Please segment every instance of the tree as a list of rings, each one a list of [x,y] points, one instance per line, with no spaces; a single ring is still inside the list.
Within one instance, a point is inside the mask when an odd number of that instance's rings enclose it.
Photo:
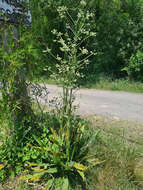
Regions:
[[[2,22],[6,23],[2,29],[2,34],[1,38],[3,39],[3,44],[1,44],[1,60],[0,62],[1,74],[0,78],[2,86],[2,96],[8,115],[10,115],[10,121],[14,127],[12,130],[14,136],[17,129],[17,126],[22,125],[23,131],[26,124],[25,120],[27,115],[32,115],[31,103],[27,88],[26,77],[30,61],[30,56],[32,55],[31,50],[31,46],[29,46],[27,39],[29,37],[29,33],[27,31],[27,21],[25,15],[22,10],[25,8],[24,4],[18,3],[11,1],[6,2],[8,6],[14,6],[16,11],[21,8],[19,12],[11,12],[7,15],[5,12],[1,13]],[[12,19],[11,17],[12,14]]]

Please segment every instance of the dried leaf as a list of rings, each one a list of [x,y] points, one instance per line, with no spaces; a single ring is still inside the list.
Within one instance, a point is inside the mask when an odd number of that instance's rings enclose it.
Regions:
[[[56,132],[55,131],[52,127],[51,129],[55,142],[57,139]]]
[[[6,165],[0,164],[0,170],[2,170],[5,166]]]

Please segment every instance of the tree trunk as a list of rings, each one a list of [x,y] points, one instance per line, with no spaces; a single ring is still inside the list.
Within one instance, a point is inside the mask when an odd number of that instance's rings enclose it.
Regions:
[[[3,97],[5,93],[9,98],[9,105],[11,116],[11,120],[15,123],[21,123],[21,121],[23,125],[23,121],[25,124],[25,120],[26,116],[31,114],[32,113],[30,97],[29,97],[27,88],[25,75],[24,72],[24,68],[20,68],[19,70],[14,77],[14,81],[9,84],[9,80],[8,82],[7,79],[3,79],[2,84],[3,82]],[[5,29],[3,35],[2,34],[4,48],[7,53],[10,54],[11,54],[11,50],[12,51],[10,47],[10,39],[11,37],[14,42],[16,48],[18,45],[18,30],[14,27],[13,26],[13,31],[11,32],[7,29]],[[9,67],[9,63],[7,62],[5,66],[5,70],[6,69]],[[12,85],[12,89],[11,87]]]

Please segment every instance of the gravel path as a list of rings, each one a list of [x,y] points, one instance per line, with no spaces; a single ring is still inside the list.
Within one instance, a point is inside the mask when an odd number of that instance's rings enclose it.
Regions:
[[[100,90],[86,89],[82,89],[76,92],[76,99],[75,104],[80,106],[79,107],[78,111],[81,115],[94,114],[100,114],[109,116],[121,119],[138,121],[143,123],[143,94],[139,94],[123,92],[108,91]],[[56,96],[58,97],[62,90],[61,88],[54,85],[46,85],[46,89],[47,88],[49,92],[48,99],[51,99]],[[45,103],[43,99],[40,99],[41,103]]]

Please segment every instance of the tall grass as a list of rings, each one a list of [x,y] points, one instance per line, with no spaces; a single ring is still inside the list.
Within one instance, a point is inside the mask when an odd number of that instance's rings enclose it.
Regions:
[[[137,190],[141,189],[140,185],[135,183],[135,180],[134,169],[136,165],[137,160],[136,160],[139,156],[138,152],[135,146],[132,145],[122,139],[115,137],[117,136],[112,136],[103,131],[101,131],[98,142],[95,145],[92,149],[95,153],[97,155],[101,158],[99,159],[105,160],[104,164],[97,167],[90,171],[89,176],[90,176],[89,183],[89,189],[92,190],[96,189],[99,190]]]
[[[82,83],[82,87],[97,89],[107,90],[120,91],[132,92],[139,93],[143,93],[143,84],[142,82],[132,81],[128,79],[115,79],[111,77],[103,75],[95,76],[97,75],[92,75],[88,77],[84,83]]]
[[[81,84],[81,88],[98,89],[104,90],[121,91],[131,92],[138,93],[143,93],[143,83],[138,81],[132,81],[126,78],[120,79],[115,79],[111,77],[104,75],[90,75],[86,80],[80,81]],[[53,80],[49,78],[50,79],[46,79],[45,77],[38,77],[40,78],[36,78],[32,81],[35,82],[44,83],[57,85],[57,83]]]

